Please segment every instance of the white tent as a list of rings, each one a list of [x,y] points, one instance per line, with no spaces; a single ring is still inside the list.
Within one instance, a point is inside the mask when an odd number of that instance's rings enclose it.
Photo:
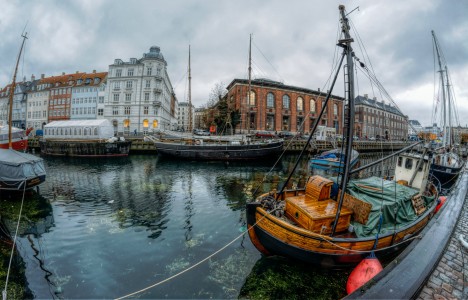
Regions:
[[[106,119],[101,119],[95,120],[76,120],[54,121],[44,126],[44,139],[81,139],[85,140],[94,139],[108,139],[114,136],[114,129],[110,121]]]

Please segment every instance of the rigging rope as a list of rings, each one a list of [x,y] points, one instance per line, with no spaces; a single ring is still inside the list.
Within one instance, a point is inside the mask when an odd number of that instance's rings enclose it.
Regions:
[[[28,180],[24,180],[24,185],[23,192],[20,209],[15,233],[13,241],[12,248],[9,261],[7,273],[4,290],[2,292],[2,296],[3,300],[7,300],[7,290],[9,278],[13,256],[14,251],[16,243],[17,235],[21,218],[23,205],[25,196],[26,186],[26,181]]]

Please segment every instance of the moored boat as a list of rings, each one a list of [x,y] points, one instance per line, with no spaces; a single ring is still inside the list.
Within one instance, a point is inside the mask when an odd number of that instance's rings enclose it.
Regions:
[[[131,142],[126,140],[122,137],[115,137],[113,127],[109,120],[105,119],[100,119],[96,120],[82,120],[54,121],[44,126],[44,137],[39,141],[41,150],[41,154],[47,155],[60,156],[99,157],[106,157],[127,156],[130,150]]]
[[[395,176],[390,180],[377,177],[358,179],[351,179],[351,174],[357,172],[362,168],[351,170],[354,123],[354,61],[359,61],[351,46],[353,39],[348,32],[350,28],[344,6],[340,5],[342,36],[338,43],[343,52],[334,80],[323,105],[325,108],[345,57],[347,58],[345,73],[347,107],[343,170],[335,179],[315,175],[310,176],[305,186],[286,189],[287,182],[278,190],[274,189],[258,197],[253,201],[246,204],[248,232],[251,241],[259,251],[267,255],[280,255],[322,267],[343,268],[354,266],[371,254],[379,258],[389,258],[403,250],[412,240],[418,237],[433,215],[437,204],[438,191],[429,176],[431,157],[427,153],[397,152],[391,155],[398,155],[395,164]],[[323,107],[314,123],[309,137],[310,141],[324,112]],[[292,170],[288,180],[292,178]]]
[[[24,130],[11,126],[11,139],[12,149],[19,151],[23,151],[23,152],[28,150],[28,138]],[[9,149],[9,137],[8,139],[9,130],[8,126],[6,126],[0,125],[0,149]]]
[[[459,155],[455,152],[455,148],[453,144],[452,129],[452,120],[455,119],[454,104],[451,98],[451,85],[449,81],[448,69],[441,49],[435,34],[433,30],[432,32],[433,40],[438,60],[438,68],[437,73],[439,74],[440,90],[439,94],[441,99],[442,109],[440,109],[441,115],[441,121],[443,134],[442,139],[441,146],[435,150],[435,154],[433,158],[433,163],[431,167],[431,172],[436,179],[440,182],[441,188],[444,193],[450,190],[454,185],[463,169],[464,162]]]
[[[344,170],[344,166],[345,156],[342,149],[336,148],[331,150],[324,152],[310,159],[310,167],[312,168],[329,170],[336,171]],[[359,159],[359,152],[353,149],[351,154],[352,156],[350,162],[352,169],[356,165]]]

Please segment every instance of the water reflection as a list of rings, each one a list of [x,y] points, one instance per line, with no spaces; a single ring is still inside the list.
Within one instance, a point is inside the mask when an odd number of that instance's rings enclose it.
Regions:
[[[37,299],[55,297],[62,298],[117,298],[167,278],[202,260],[239,236],[245,229],[245,203],[257,195],[283,185],[296,160],[295,156],[284,157],[276,167],[272,168],[273,161],[239,163],[174,161],[161,160],[157,157],[133,155],[127,158],[102,160],[59,158],[45,158],[48,178],[40,193],[51,204],[50,226],[40,234],[23,234],[19,240],[21,253],[26,263],[26,274],[31,291]],[[195,269],[137,296],[144,298],[235,298],[260,255],[244,235],[223,251]],[[299,185],[304,184],[308,174],[308,161],[305,157],[299,164],[298,173],[289,184]]]

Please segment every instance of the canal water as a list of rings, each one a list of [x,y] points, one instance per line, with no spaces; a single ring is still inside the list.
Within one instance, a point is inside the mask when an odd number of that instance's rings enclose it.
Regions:
[[[79,159],[46,157],[47,180],[40,188],[40,199],[48,204],[50,212],[47,216],[29,224],[18,236],[17,249],[24,262],[28,287],[35,298],[61,299],[118,298],[146,289],[130,298],[269,298],[301,298],[312,295],[316,298],[335,299],[345,296],[346,272],[332,273],[307,267],[279,258],[263,258],[243,233],[246,229],[244,206],[254,193],[268,190],[271,186],[280,184],[294,165],[295,157],[283,157],[273,169],[273,161],[236,163],[174,161],[150,155],[132,155],[126,158],[110,159]],[[300,287],[304,291],[291,291],[290,287],[274,287],[283,283],[299,284],[301,280],[311,280]],[[306,176],[307,162],[302,160],[299,166],[301,176]],[[361,160],[365,162],[376,158],[371,157]],[[273,289],[273,293],[268,295],[267,289]]]

